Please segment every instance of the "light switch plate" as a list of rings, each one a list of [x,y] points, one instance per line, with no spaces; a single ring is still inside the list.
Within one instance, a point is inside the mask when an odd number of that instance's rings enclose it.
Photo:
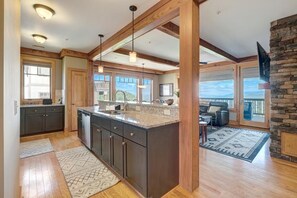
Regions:
[[[170,110],[166,109],[164,111],[164,115],[170,115]]]
[[[14,100],[14,115],[17,115],[18,111],[18,101]]]

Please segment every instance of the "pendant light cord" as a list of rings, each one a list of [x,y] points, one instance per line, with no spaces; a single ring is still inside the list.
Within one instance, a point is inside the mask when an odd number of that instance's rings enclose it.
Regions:
[[[100,36],[100,67],[102,64],[102,36]]]
[[[132,11],[132,52],[134,52],[134,11]]]

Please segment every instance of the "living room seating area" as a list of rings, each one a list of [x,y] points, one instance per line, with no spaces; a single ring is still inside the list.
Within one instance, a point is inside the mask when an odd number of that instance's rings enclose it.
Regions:
[[[199,111],[200,116],[211,116],[212,118],[212,125],[217,126],[224,126],[228,124],[229,122],[229,116],[228,103],[224,102],[210,102],[208,106],[206,105],[200,105],[200,113]]]

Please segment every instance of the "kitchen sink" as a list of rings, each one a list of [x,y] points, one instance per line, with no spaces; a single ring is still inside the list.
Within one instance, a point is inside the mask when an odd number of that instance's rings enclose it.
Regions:
[[[112,115],[120,115],[125,113],[123,111],[115,110],[105,110],[103,111],[98,111],[101,113]]]

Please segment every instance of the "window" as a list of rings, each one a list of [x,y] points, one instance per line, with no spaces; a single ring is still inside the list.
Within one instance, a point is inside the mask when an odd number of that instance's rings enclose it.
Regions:
[[[24,83],[24,99],[50,99],[51,97],[51,67],[49,66],[44,66],[28,64],[24,64],[24,79],[23,77]]]
[[[110,95],[110,82],[111,82],[110,78],[111,78],[109,74],[100,74],[96,73],[95,75],[94,73],[94,104],[98,104],[98,101],[107,101],[111,100]]]
[[[200,102],[207,102],[214,101],[227,102],[228,104],[228,108],[234,108],[234,84],[233,69],[225,69],[227,70],[223,70],[212,72],[202,72],[200,73],[199,94]]]
[[[147,78],[144,78],[143,81],[143,85],[145,85],[145,88],[141,89],[142,93],[142,102],[151,102],[153,97],[152,94],[152,80]]]
[[[115,88],[117,93],[116,96],[116,101],[124,101],[124,94],[123,94],[117,91],[124,91],[128,100],[131,101],[136,101],[138,100],[138,96],[137,91],[138,80],[136,77],[124,76],[116,76]]]

